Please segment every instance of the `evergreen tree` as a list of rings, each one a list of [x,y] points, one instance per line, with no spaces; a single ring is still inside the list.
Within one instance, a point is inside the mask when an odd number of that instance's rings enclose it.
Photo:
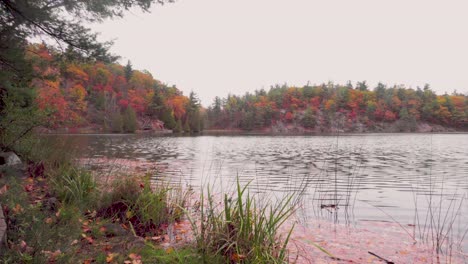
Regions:
[[[160,117],[160,120],[163,121],[165,128],[169,129],[173,129],[175,128],[177,124],[175,120],[174,116],[171,110],[164,107],[162,111],[162,113]]]
[[[151,102],[149,106],[149,113],[151,117],[162,119],[162,115],[164,111],[165,105],[164,107],[164,102],[159,89],[155,89],[154,92]]]
[[[128,61],[125,67],[124,66],[124,71],[125,77],[128,83],[129,80],[130,81],[131,78],[133,74],[133,70],[132,65],[129,59]]]

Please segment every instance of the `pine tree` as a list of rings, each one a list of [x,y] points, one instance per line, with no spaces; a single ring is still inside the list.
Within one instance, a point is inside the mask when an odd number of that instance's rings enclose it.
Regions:
[[[124,72],[126,80],[128,81],[126,82],[130,81],[131,78],[133,74],[133,70],[132,65],[129,59],[127,63],[127,64],[124,68]]]

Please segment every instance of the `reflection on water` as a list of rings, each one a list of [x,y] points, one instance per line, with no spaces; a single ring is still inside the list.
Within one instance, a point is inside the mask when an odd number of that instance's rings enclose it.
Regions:
[[[227,186],[233,183],[238,176],[241,182],[251,182],[251,190],[279,195],[306,187],[302,208],[306,216],[334,217],[341,222],[350,218],[358,223],[364,220],[380,220],[397,221],[403,224],[438,225],[440,230],[443,222],[445,228],[450,219],[458,215],[457,226],[445,231],[462,234],[467,227],[468,219],[467,205],[463,202],[468,194],[468,134],[364,134],[360,135],[321,136],[208,136],[186,137],[160,137],[136,135],[88,135],[66,136],[76,139],[78,145],[86,149],[84,156],[93,158],[104,157],[154,162],[161,173],[166,179],[196,186],[217,182]],[[427,231],[419,230],[421,234]]]

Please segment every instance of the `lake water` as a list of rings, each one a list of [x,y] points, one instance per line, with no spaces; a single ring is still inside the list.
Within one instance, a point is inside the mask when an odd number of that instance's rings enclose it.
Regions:
[[[166,180],[188,184],[195,187],[211,185],[214,189],[232,187],[237,178],[243,183],[250,182],[251,191],[279,197],[294,191],[303,191],[300,213],[304,219],[323,218],[343,223],[362,225],[369,221],[393,221],[402,224],[417,236],[424,237],[432,236],[426,227],[439,231],[443,235],[451,235],[456,243],[461,241],[468,227],[468,138],[468,134],[354,134],[327,136],[200,136],[186,137],[135,135],[69,135],[64,138],[74,139],[75,145],[84,149],[83,156],[94,159],[100,158],[132,160],[153,165],[159,172],[154,174],[154,180]],[[466,240],[462,247],[467,249]]]

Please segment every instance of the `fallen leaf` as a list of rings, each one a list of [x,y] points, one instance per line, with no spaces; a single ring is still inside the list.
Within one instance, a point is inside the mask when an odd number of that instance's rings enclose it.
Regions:
[[[108,245],[106,245],[101,249],[104,251],[110,251],[112,248],[112,246],[107,244]]]
[[[0,189],[0,195],[2,195],[8,191],[9,187],[9,185],[5,185],[1,188]]]
[[[94,239],[91,237],[87,237],[86,240],[87,240],[89,244],[93,244],[94,243]]]
[[[53,223],[53,219],[51,218],[46,218],[45,221],[45,223],[49,224]]]
[[[12,209],[13,213],[17,214],[24,211],[24,209],[20,206],[22,205],[16,204],[16,206]]]
[[[71,244],[72,246],[78,244],[79,241],[75,239],[76,240],[73,240]]]
[[[130,253],[129,256],[130,259],[133,260],[140,260],[141,258],[141,256],[134,253]]]
[[[152,239],[150,240],[157,241],[161,241],[162,237],[160,236],[155,236],[150,238]]]
[[[106,262],[108,263],[111,263],[118,254],[119,253],[109,253],[106,258]]]
[[[21,240],[19,245],[20,245],[21,252],[22,251],[24,251],[26,249],[27,245],[27,243],[23,240]]]
[[[172,247],[170,247],[165,250],[167,254],[170,254],[174,252],[174,248]]]
[[[32,192],[34,188],[32,184],[29,184],[24,186],[24,190],[27,192]]]
[[[231,256],[231,260],[235,262],[239,262],[246,258],[246,256],[241,254],[233,253]]]

